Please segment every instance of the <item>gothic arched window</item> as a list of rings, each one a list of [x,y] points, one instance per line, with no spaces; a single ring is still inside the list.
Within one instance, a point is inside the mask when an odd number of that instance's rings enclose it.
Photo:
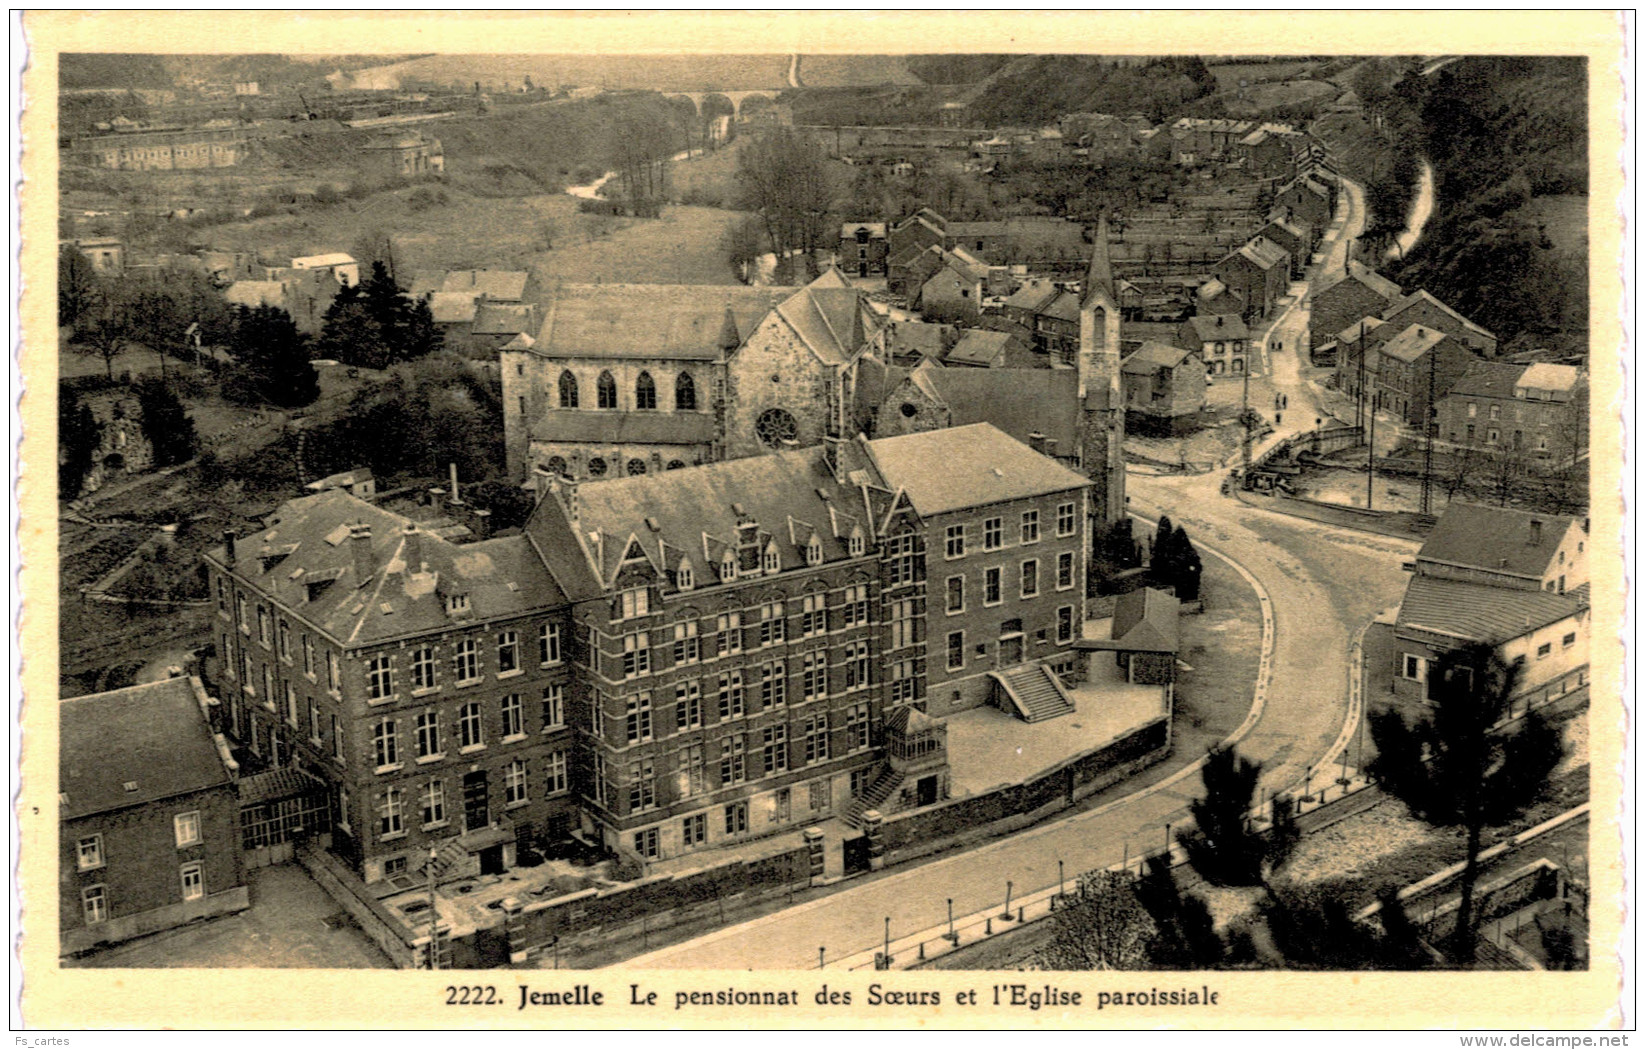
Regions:
[[[693,411],[697,409],[697,397],[694,379],[689,372],[681,372],[676,378],[675,407],[677,411]]]
[[[578,384],[575,376],[568,370],[564,370],[559,379],[559,404],[561,408],[577,408],[579,404],[579,397]]]
[[[637,378],[635,391],[636,401],[636,408],[640,410],[649,410],[657,408],[657,394],[655,382],[648,372],[642,371]]]
[[[601,409],[615,409],[617,405],[617,387],[613,377],[609,371],[602,371],[597,380],[597,407]]]

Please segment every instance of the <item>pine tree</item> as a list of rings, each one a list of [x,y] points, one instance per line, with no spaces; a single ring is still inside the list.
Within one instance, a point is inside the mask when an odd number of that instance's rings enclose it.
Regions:
[[[1271,941],[1290,967],[1329,970],[1407,970],[1423,968],[1429,960],[1394,890],[1384,895],[1378,915],[1382,930],[1357,920],[1345,885],[1280,886],[1263,904],[1262,913]]]
[[[146,377],[137,384],[136,390],[141,416],[141,428],[153,451],[155,467],[165,467],[185,462],[193,457],[197,443],[195,425],[181,401],[165,381],[152,377]]]
[[[1189,804],[1195,826],[1176,834],[1192,866],[1209,883],[1220,886],[1269,886],[1272,871],[1286,862],[1300,837],[1288,797],[1275,797],[1271,809],[1271,826],[1266,832],[1256,830],[1247,816],[1255,803],[1262,765],[1238,755],[1232,748],[1215,748],[1209,753],[1201,770],[1205,796]]]
[[[82,252],[71,244],[65,244],[60,247],[58,280],[59,326],[71,326],[77,324],[92,308],[99,298],[100,290],[96,271]]]
[[[65,391],[60,394],[58,406],[59,499],[67,501],[78,497],[86,474],[90,471],[99,439],[99,429],[90,408],[76,396]]]
[[[1436,827],[1462,827],[1465,833],[1465,866],[1459,880],[1460,900],[1451,949],[1458,961],[1472,963],[1478,939],[1474,901],[1484,829],[1513,819],[1542,795],[1564,750],[1560,734],[1539,712],[1532,711],[1515,727],[1500,727],[1521,679],[1521,664],[1506,664],[1491,644],[1475,642],[1444,655],[1430,668],[1429,695],[1432,712],[1409,721],[1397,710],[1385,709],[1369,716],[1376,753],[1367,770],[1388,793],[1401,800],[1414,817]]]
[[[358,286],[344,286],[327,309],[317,347],[321,357],[335,359],[346,365],[379,369],[386,368],[391,362],[383,333],[369,311]]]
[[[1183,528],[1179,524],[1172,533],[1172,563],[1176,597],[1182,601],[1198,600],[1203,566],[1199,555]]]
[[[1139,901],[1154,922],[1156,933],[1149,943],[1148,952],[1151,963],[1158,969],[1203,969],[1217,966],[1227,958],[1228,947],[1217,932],[1209,908],[1200,897],[1183,893],[1177,883],[1169,861],[1163,853],[1148,857],[1145,874],[1137,881],[1136,892]]]
[[[307,341],[286,312],[278,307],[262,306],[251,309],[240,308],[230,346],[231,353],[249,373],[258,395],[275,405],[287,408],[301,407],[313,403],[319,396],[318,375],[309,356]]]
[[[1174,582],[1174,567],[1172,561],[1173,550],[1172,543],[1174,528],[1168,515],[1161,515],[1153,538],[1150,559],[1150,573],[1156,583],[1162,586],[1167,586]]]

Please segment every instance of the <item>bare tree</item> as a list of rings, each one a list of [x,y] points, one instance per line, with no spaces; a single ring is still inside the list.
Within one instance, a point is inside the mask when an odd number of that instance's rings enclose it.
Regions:
[[[737,178],[742,188],[745,207],[757,213],[780,266],[789,265],[792,255],[804,256],[809,274],[816,275],[815,252],[824,245],[833,206],[833,188],[824,151],[819,145],[786,127],[778,127],[747,143],[740,151]]]
[[[1070,895],[1053,915],[1053,934],[1045,952],[1045,961],[1056,970],[1133,970],[1149,968],[1149,944],[1155,933],[1155,924],[1136,895],[1136,877],[1128,872],[1092,871],[1080,876],[1076,892]]]

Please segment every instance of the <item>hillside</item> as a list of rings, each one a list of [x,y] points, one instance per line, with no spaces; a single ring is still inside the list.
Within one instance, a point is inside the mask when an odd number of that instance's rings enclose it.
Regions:
[[[1183,104],[1214,92],[1218,86],[1214,77],[1197,57],[1148,59],[1055,55],[1025,56],[1007,63],[973,91],[968,120],[983,126],[1053,124],[1061,115],[1074,112],[1143,113],[1156,123],[1176,114]]]
[[[417,85],[467,87],[478,81],[488,92],[521,87],[528,76],[537,87],[552,88],[571,86],[613,89],[645,89],[665,91],[776,89],[788,86],[789,55],[782,54],[746,55],[556,55],[444,54],[425,56],[408,61],[383,64],[358,71],[357,79],[369,80],[380,87]]]

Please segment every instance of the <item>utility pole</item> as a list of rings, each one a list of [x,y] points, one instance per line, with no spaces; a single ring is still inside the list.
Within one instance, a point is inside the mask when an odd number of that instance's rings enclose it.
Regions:
[[[1251,464],[1251,422],[1248,402],[1249,388],[1249,356],[1248,354],[1242,376],[1242,403],[1241,420],[1243,428],[1242,453],[1242,483],[1249,484],[1243,480],[1249,475]]]
[[[1429,361],[1427,399],[1423,415],[1424,425],[1424,458],[1422,480],[1420,494],[1420,512],[1424,515],[1431,514],[1431,478],[1433,458],[1433,436],[1436,425],[1435,410],[1436,373],[1437,363],[1437,348],[1431,348],[1428,353]]]
[[[1366,358],[1367,348],[1365,342],[1365,323],[1362,318],[1358,342],[1359,351],[1358,376],[1358,387],[1356,401],[1356,426],[1364,432],[1365,424],[1364,416],[1366,391]]]
[[[1367,462],[1367,500],[1366,507],[1368,511],[1373,509],[1373,493],[1375,446],[1376,400],[1373,394],[1368,405],[1368,424],[1367,447],[1368,451]]]

